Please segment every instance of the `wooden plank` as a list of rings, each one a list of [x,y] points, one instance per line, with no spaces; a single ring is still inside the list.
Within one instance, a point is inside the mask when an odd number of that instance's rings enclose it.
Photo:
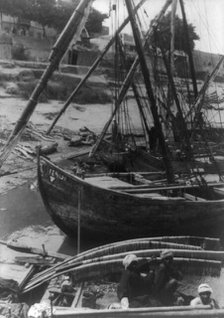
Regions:
[[[152,181],[145,179],[142,175],[137,173],[133,173],[136,181],[137,181],[143,184],[150,184],[148,185],[152,184]]]
[[[47,256],[52,257],[56,259],[63,260],[69,257],[68,255],[52,251],[46,251],[44,247],[44,245],[42,249],[34,247],[32,247],[20,244],[18,242],[14,241],[10,242],[0,241],[0,244],[3,244],[7,246],[7,247],[16,251],[27,253],[36,254],[43,256]]]
[[[152,172],[129,172],[109,173],[105,173],[91,174],[87,174],[86,173],[85,178],[97,177],[106,176],[119,177],[132,175],[145,176],[151,176],[162,175],[166,174],[162,171],[154,171]]]
[[[88,183],[90,183],[90,184],[105,188],[118,187],[133,187],[133,185],[123,181],[117,178],[114,178],[110,176],[104,176],[100,177],[88,178]]]
[[[216,193],[224,196],[224,187],[219,187],[221,188],[214,187],[214,190]]]
[[[156,193],[135,193],[137,194],[132,194],[138,197],[145,198],[158,199],[169,200],[169,197],[161,195],[162,194]],[[184,198],[179,198],[182,199]]]
[[[84,288],[85,283],[83,281],[78,288],[78,291],[77,289],[75,297],[71,305],[71,307],[80,308],[82,305],[82,296]]]
[[[51,287],[49,290],[49,293],[52,293],[56,295],[72,296],[75,297],[76,295],[76,291],[72,292],[62,292],[61,289],[55,287]]]
[[[76,158],[87,155],[89,154],[89,150],[92,148],[90,147],[83,146],[84,149],[79,149],[73,150],[65,154],[61,153],[57,153],[47,156],[51,158],[54,163],[57,163],[63,160],[75,159]]]
[[[85,318],[89,317],[93,318],[97,318],[101,317],[106,318],[118,317],[122,318],[133,317],[137,318],[140,317],[155,317],[159,318],[170,317],[185,317],[183,318],[194,317],[196,318],[201,317],[207,318],[214,317],[223,317],[224,313],[224,309],[216,309],[218,310],[213,309],[209,306],[199,306],[196,308],[192,306],[178,306],[174,307],[162,307],[140,308],[133,308],[114,310],[107,310],[103,309],[99,310],[89,309],[83,311],[83,309],[79,311],[77,309],[65,308],[56,309],[54,313],[54,317],[69,318],[76,316]]]
[[[32,275],[33,275],[35,271],[35,267],[34,265],[30,265],[28,269],[28,271],[27,271],[25,276],[23,276],[22,280],[20,282],[19,287],[21,291],[23,288],[29,280]]]
[[[187,193],[184,193],[184,197],[189,200],[192,201],[200,201],[201,202],[206,201],[206,200],[197,196],[192,195]]]
[[[133,191],[134,193],[135,189],[137,189],[148,190],[154,192],[152,191],[170,190],[189,189],[198,188],[201,186],[197,184],[193,185],[185,185],[187,184],[181,185],[169,185],[165,186],[161,185],[157,185],[156,188],[153,182],[151,187],[148,185],[137,185],[130,188],[129,186],[127,187],[111,187],[110,189],[127,191],[131,193]],[[211,183],[208,183],[207,186],[210,187],[218,186],[222,186],[224,185],[223,182],[215,182]]]
[[[39,266],[45,265],[43,266],[51,266],[55,263],[53,259],[51,258],[47,258],[35,256],[31,257],[32,256],[16,256],[15,259],[16,262],[21,264],[25,264],[27,263]]]

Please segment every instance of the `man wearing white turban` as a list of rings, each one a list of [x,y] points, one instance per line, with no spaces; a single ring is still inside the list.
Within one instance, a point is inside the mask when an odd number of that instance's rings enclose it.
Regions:
[[[138,260],[137,256],[134,254],[128,254],[128,256],[127,254],[123,260],[123,265],[125,269],[125,271],[132,262],[137,262]]]
[[[211,297],[212,292],[213,292],[211,287],[208,284],[204,283],[202,284],[200,284],[198,288],[198,294],[199,296],[195,298],[191,301],[190,305],[194,307],[205,305],[210,305],[212,309],[213,308],[218,309],[219,307],[219,306],[216,300]]]
[[[145,259],[139,258],[133,254],[127,254],[123,260],[123,264],[124,268],[118,288],[117,294],[120,301],[123,309],[141,307],[145,307],[152,306],[152,302],[153,300],[151,296],[149,296],[152,291],[153,287],[153,271],[150,271],[149,262]],[[141,271],[144,269],[145,275],[143,276]]]

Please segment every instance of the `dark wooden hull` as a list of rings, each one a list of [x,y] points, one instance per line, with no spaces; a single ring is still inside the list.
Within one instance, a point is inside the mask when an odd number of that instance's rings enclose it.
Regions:
[[[88,179],[84,180],[68,173],[58,167],[45,158],[39,157],[38,171],[39,189],[47,210],[52,219],[59,228],[69,236],[73,238],[77,237],[78,211],[78,206],[79,192],[81,197],[80,209],[81,235],[85,235],[109,239],[119,239],[137,237],[161,235],[212,235],[216,237],[220,237],[224,231],[224,200],[202,201],[188,201],[184,199],[176,198],[159,199],[146,197],[138,197],[134,195],[110,189],[102,188],[88,183]]]

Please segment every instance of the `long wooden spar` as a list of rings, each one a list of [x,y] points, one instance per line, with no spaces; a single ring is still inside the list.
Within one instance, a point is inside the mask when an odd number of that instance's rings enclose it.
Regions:
[[[157,130],[160,144],[163,155],[163,159],[166,170],[168,182],[173,182],[174,177],[171,164],[169,158],[164,136],[159,118],[156,102],[153,91],[150,79],[150,75],[143,49],[143,46],[141,42],[140,32],[133,14],[133,6],[131,1],[125,0],[128,13],[129,13],[133,34],[136,46],[136,50],[138,54],[141,68],[145,84],[146,91],[150,102],[151,110],[155,126]]]
[[[129,21],[129,17],[127,17],[123,22],[115,33],[114,35],[107,44],[100,55],[95,61],[86,74],[76,87],[65,103],[64,105],[53,121],[46,134],[50,134],[51,131],[61,116],[66,110],[72,101],[75,96],[80,90],[81,88],[93,72],[96,69],[100,62],[113,44],[114,44],[115,40],[118,35],[124,28],[128,23]],[[134,10],[135,14],[139,8],[143,5],[146,0],[141,0]]]
[[[109,119],[106,123],[104,127],[100,136],[91,150],[89,156],[93,156],[94,155],[105,136],[110,126],[115,115],[118,111],[123,100],[133,80],[135,73],[136,70],[139,64],[139,56],[137,55],[131,67],[130,68],[128,73],[124,81],[120,90],[119,95],[116,101],[115,102],[115,106],[113,111]],[[172,0],[167,0],[157,17],[154,19],[154,23],[153,24],[147,33],[145,43],[152,33],[154,28],[161,20],[170,4],[171,4]]]
[[[49,58],[50,62],[46,69],[42,75],[29,100],[27,105],[18,121],[17,122],[15,127],[8,139],[0,154],[0,168],[11,152],[13,148],[19,139],[36,106],[38,102],[38,98],[46,86],[49,79],[59,64],[75,34],[82,31],[79,25],[83,22],[87,15],[90,7],[92,3],[92,0],[82,0],[76,8],[61,34],[53,47]]]

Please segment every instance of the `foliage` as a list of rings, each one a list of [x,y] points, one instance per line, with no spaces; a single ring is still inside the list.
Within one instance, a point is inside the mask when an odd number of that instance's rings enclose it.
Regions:
[[[60,1],[54,0],[0,0],[0,7],[1,12],[5,12],[7,14],[31,21],[35,21],[42,25],[44,31],[45,26],[53,27],[59,31],[61,31],[69,19],[73,11],[79,3],[79,0],[73,0],[69,2]],[[102,28],[102,23],[106,16],[97,11],[98,10],[93,9],[90,14],[86,25],[88,30],[94,32],[100,32]]]
[[[102,23],[107,16],[106,14],[102,14],[98,11],[94,9],[92,9],[90,13],[87,21],[85,26],[89,34],[100,33],[102,29]]]
[[[152,38],[152,43],[156,46],[161,46],[161,44],[165,51],[169,51],[170,49],[171,37],[170,27],[171,21],[171,12],[168,13],[168,14],[163,17],[160,23],[158,28],[154,31]],[[187,53],[188,51],[188,45],[183,20],[177,16],[175,16],[175,23],[174,21],[175,29],[175,39],[174,46],[176,50],[181,50]],[[192,24],[188,24],[188,29],[189,41],[190,49],[193,50],[195,45],[194,41],[199,39],[199,35],[195,32],[195,28]]]
[[[43,0],[29,0],[29,7],[26,13],[26,15],[25,17],[30,20],[36,21],[42,25],[43,26],[52,26],[52,22],[55,14],[55,8],[54,10],[55,4],[55,0],[47,0],[49,1]]]

